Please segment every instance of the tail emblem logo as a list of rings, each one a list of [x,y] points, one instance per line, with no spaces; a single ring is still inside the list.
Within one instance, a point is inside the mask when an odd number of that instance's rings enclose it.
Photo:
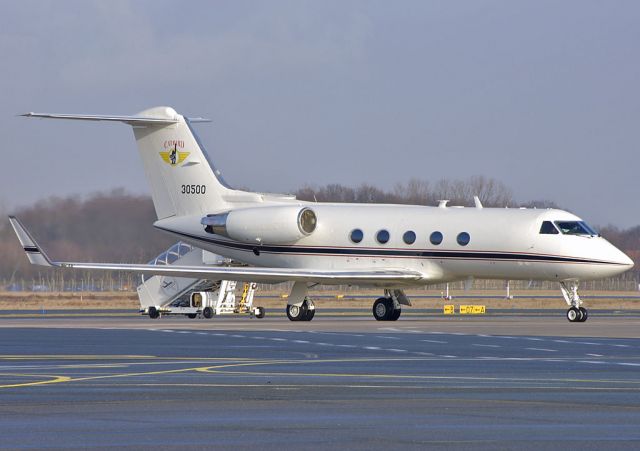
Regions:
[[[171,147],[167,150],[159,152],[160,155],[163,161],[171,166],[177,166],[182,164],[190,154],[190,152],[184,152],[178,150],[178,142],[174,142],[172,150]]]

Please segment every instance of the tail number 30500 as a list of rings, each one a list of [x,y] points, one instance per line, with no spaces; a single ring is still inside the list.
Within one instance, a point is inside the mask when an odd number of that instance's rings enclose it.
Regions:
[[[184,194],[205,194],[206,190],[206,185],[202,185],[193,184],[189,185],[181,185],[181,193]]]

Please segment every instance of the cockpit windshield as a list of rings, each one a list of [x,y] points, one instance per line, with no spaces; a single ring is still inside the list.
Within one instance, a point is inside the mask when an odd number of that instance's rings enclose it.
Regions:
[[[555,221],[555,223],[562,233],[562,234],[571,235],[596,236],[599,234],[584,221]]]

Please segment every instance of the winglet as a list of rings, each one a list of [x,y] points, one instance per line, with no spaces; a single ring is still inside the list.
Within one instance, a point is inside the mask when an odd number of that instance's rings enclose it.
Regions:
[[[55,266],[49,258],[18,219],[13,216],[9,216],[9,220],[31,264],[43,266]]]

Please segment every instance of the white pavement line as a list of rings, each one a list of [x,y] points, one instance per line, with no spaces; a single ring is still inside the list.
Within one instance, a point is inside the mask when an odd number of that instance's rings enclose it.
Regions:
[[[557,352],[557,350],[544,348],[524,348],[527,350],[537,351],[552,352]]]
[[[440,335],[445,334],[444,332],[434,331],[429,331],[431,332],[427,332],[431,334],[436,334]]]
[[[439,357],[450,358],[457,358],[457,356],[453,355],[442,355]]]
[[[385,339],[396,340],[400,340],[400,338],[399,337],[383,336],[376,336],[376,338]]]
[[[483,344],[472,344],[473,346],[484,347],[498,348],[502,346],[499,345]]]
[[[399,332],[403,332],[403,331],[397,328],[389,327],[384,327],[382,328],[378,328],[378,330],[383,331]]]
[[[208,335],[208,333],[204,332],[196,332],[196,334],[201,335]]]
[[[319,343],[315,343],[316,345],[323,346],[334,346],[333,344],[329,343],[321,342],[317,342]]]
[[[360,334],[349,333],[333,332],[313,331],[308,331],[308,333],[318,334],[322,334],[336,336],[344,336],[359,337],[363,337],[366,335]]]
[[[287,341],[286,339],[282,338],[272,337],[274,338],[269,338],[270,340],[275,341]]]
[[[380,347],[368,346],[369,347],[364,347],[364,349],[371,350],[378,350],[382,349]]]
[[[310,342],[305,340],[293,340],[294,343],[307,344],[311,343]]]
[[[632,366],[636,367],[640,366],[640,363],[632,363],[622,362],[618,362],[618,365],[627,366]]]
[[[594,357],[603,357],[603,355],[599,354],[588,353],[585,355],[589,356]]]
[[[173,330],[163,329],[158,331],[162,332],[166,332],[170,333],[174,332]]]
[[[570,341],[564,340],[560,340],[556,339],[555,340],[551,340],[557,343],[573,343]]]
[[[237,338],[247,338],[246,336],[237,334],[233,334],[235,335],[230,335],[230,337]]]
[[[414,352],[415,354],[427,356],[431,356],[435,355],[433,353],[425,352]]]
[[[590,345],[600,346],[601,344],[602,343],[588,342],[574,342],[575,344]]]
[[[219,336],[226,336],[229,334],[219,333],[213,333],[210,335]]]
[[[434,343],[444,344],[448,342],[446,341],[436,340],[432,340],[422,339],[424,340],[419,340],[423,342]]]
[[[177,331],[177,333],[184,334],[189,334],[193,332],[189,331],[186,331],[182,330],[184,331]]]
[[[521,337],[506,336],[500,335],[496,335],[493,337],[497,338],[510,339],[516,339]]]
[[[476,334],[477,337],[492,337],[491,335],[483,334]]]
[[[630,347],[629,345],[619,344],[614,344],[613,346],[619,347],[623,347],[626,348]]]
[[[465,333],[457,332],[454,332],[450,334],[452,335],[465,336],[469,334]]]
[[[579,363],[596,364],[606,364],[606,362],[602,361],[584,360],[580,360]]]
[[[260,340],[264,340],[265,338],[266,337],[258,336],[253,336],[249,338]]]
[[[408,352],[407,350],[401,349],[390,348],[385,350],[388,350],[386,351],[399,352]]]
[[[536,341],[543,341],[543,339],[541,338],[528,337],[524,337],[525,340]]]
[[[339,344],[335,346],[346,348],[354,348],[358,347],[356,345],[344,344]]]

